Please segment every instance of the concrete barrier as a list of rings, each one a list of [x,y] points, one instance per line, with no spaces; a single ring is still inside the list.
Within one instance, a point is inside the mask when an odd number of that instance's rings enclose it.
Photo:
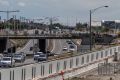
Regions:
[[[112,57],[113,56],[115,52],[119,52],[120,50],[120,46],[115,46],[117,47],[113,47],[99,51],[90,53],[88,53],[81,55],[68,58],[64,59],[57,60],[53,61],[50,61],[38,63],[33,64],[20,67],[11,68],[7,69],[1,69],[0,72],[0,80],[35,80],[39,79],[54,80],[61,80],[62,78],[62,76],[60,74],[62,70],[64,73],[64,78],[72,77],[90,70],[95,68],[97,67],[99,63],[105,62],[105,59],[108,58],[108,62],[111,62],[113,60]]]

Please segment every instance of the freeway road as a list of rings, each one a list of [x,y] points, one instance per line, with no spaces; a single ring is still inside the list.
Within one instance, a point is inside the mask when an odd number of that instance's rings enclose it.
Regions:
[[[23,52],[27,54],[33,54],[33,51],[30,51],[30,47],[33,47],[35,43],[36,44],[37,44],[37,40],[35,39],[30,39],[23,48],[16,52]]]
[[[56,53],[54,54],[59,54],[63,53],[63,50],[62,50],[64,46],[68,47],[67,43],[66,45],[66,40],[62,40],[58,39],[59,40],[54,39],[56,40],[53,40],[53,48],[51,52]]]
[[[55,53],[56,54],[60,54],[64,53],[69,52],[69,45],[70,46],[66,41],[69,39],[54,39],[53,42],[53,48],[51,52]],[[68,50],[64,51],[63,50],[63,49],[65,45],[68,49]],[[73,46],[75,46],[75,52],[77,50],[77,46],[73,43]]]
[[[61,54],[63,54],[69,52],[69,47],[70,46],[66,41],[68,40],[64,39],[61,39],[57,40],[59,39],[54,39],[53,42],[53,48],[51,52],[52,52],[59,56]],[[27,58],[24,63],[16,63],[16,66],[19,66],[29,64],[37,62],[35,61],[34,61],[32,57],[31,58]],[[63,48],[65,45],[68,49],[68,50],[64,51],[63,52]],[[76,52],[77,48],[75,44],[73,42],[73,45],[75,46],[75,50]]]
[[[69,51],[69,44],[68,44],[64,38],[64,40],[62,39],[60,40],[56,39],[58,40],[53,40],[53,47],[52,52],[58,55],[56,56],[59,56],[61,54],[65,53]],[[25,61],[26,62],[20,63],[15,63],[16,68],[18,66],[20,66],[27,65],[37,62],[33,60],[33,57],[28,58],[28,56]],[[29,49],[32,45],[33,44],[33,40],[31,40],[19,51],[23,52],[27,51],[25,52],[30,52]],[[67,51],[63,51],[63,47],[66,46],[68,49]],[[73,45],[75,46],[74,42]],[[77,49],[77,48],[76,47],[76,49]]]

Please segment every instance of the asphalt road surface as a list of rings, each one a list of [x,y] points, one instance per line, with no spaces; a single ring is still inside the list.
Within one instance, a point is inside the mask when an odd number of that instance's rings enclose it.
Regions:
[[[56,54],[62,54],[68,52],[69,52],[69,45],[66,41],[68,40],[66,39],[54,39],[53,42],[53,48],[51,52],[55,53]],[[63,50],[64,46],[68,48],[68,50],[64,51]],[[77,46],[73,43],[74,47],[75,45],[75,50],[77,50]]]

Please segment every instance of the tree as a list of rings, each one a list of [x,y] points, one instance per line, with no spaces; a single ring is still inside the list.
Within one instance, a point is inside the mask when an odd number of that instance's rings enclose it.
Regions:
[[[80,23],[76,23],[76,29],[81,31],[83,27],[83,24],[79,22]]]
[[[55,23],[54,22],[53,27],[58,27],[62,29],[63,28],[65,27],[59,23]]]
[[[102,32],[106,32],[110,31],[110,28],[106,27],[105,26],[102,30]]]

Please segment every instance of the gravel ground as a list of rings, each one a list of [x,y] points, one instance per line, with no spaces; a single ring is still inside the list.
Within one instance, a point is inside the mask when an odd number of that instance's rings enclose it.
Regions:
[[[120,80],[120,72],[118,70],[118,73],[108,74],[106,74],[102,75],[104,74],[100,75],[98,73],[98,68],[92,70],[79,75],[78,75],[75,77],[68,79],[65,80]],[[120,58],[118,62],[119,64],[120,62]],[[111,63],[115,63],[117,62],[113,62]],[[108,69],[109,71],[109,68]],[[112,71],[112,70],[111,69],[111,71]],[[114,70],[113,69],[113,71],[114,71]]]
[[[115,74],[117,75],[113,74],[115,75],[110,75],[106,76],[102,75],[91,75],[84,77],[75,77],[71,79],[65,79],[68,80],[120,80],[120,74]]]

